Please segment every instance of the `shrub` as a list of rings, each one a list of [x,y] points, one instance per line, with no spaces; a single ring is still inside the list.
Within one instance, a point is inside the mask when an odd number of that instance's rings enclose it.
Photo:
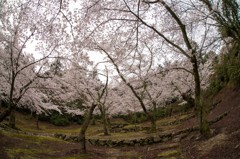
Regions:
[[[57,114],[55,114],[51,116],[50,121],[53,125],[60,126],[65,126],[70,124],[68,123],[70,123],[68,118],[66,116]]]
[[[153,116],[154,114],[155,119],[163,118],[164,117],[171,116],[173,111],[173,110],[172,106],[175,104],[171,104],[166,107],[160,107],[156,108],[155,112],[153,109],[152,111]]]
[[[141,123],[147,121],[148,119],[146,115],[144,114],[146,113],[140,112],[135,112],[137,113],[133,115],[131,121],[132,119],[132,123],[134,123],[134,121],[137,123]]]
[[[84,117],[80,115],[75,115],[77,116],[72,116],[68,119],[71,119],[71,121],[75,122],[80,125],[83,124],[84,120]]]
[[[43,114],[38,115],[38,119],[41,121],[48,121],[49,123],[50,119],[49,115],[47,115],[43,113]]]
[[[235,52],[233,52],[223,56],[222,61],[218,64],[217,64],[215,68],[215,72],[214,76],[210,79],[210,83],[209,87],[207,91],[211,94],[215,94],[219,91],[225,86],[228,85],[235,86],[239,86],[240,84],[240,61],[239,54]]]
[[[82,118],[78,118],[76,122],[78,123],[76,124],[82,125],[84,121]]]
[[[96,125],[96,119],[93,115],[93,117],[91,121],[91,125]]]

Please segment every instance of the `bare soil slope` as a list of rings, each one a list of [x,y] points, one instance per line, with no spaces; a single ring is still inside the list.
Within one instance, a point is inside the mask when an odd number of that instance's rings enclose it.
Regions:
[[[207,139],[201,139],[197,133],[193,133],[181,142],[181,146],[184,152],[185,158],[194,159],[240,159],[240,89],[225,88],[219,92],[214,99],[214,102],[222,101],[209,113],[208,119],[211,120],[225,113],[228,113],[224,118],[217,122],[210,126],[211,127],[213,134],[211,138]],[[185,127],[187,126],[194,125],[198,122],[196,118],[185,122],[181,127]]]

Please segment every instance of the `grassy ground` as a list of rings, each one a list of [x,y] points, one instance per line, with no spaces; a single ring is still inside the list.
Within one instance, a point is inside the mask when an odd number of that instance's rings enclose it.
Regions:
[[[19,129],[26,132],[31,132],[36,134],[47,135],[54,135],[52,134],[59,133],[69,135],[78,135],[80,131],[81,127],[82,126],[74,123],[67,126],[55,126],[47,122],[45,122],[39,121],[39,125],[40,129],[36,129],[36,122],[34,118],[33,118],[29,115],[23,115],[19,113],[16,113],[16,124]],[[109,136],[103,136],[103,127],[101,123],[97,122],[98,123],[94,125],[90,125],[87,131],[87,137],[90,138],[114,139],[129,139],[147,137],[155,134],[147,134],[145,130],[141,131],[124,133],[113,133]],[[162,133],[166,133],[171,132],[175,130],[177,125],[181,124],[180,120],[183,120],[188,118],[192,116],[194,114],[190,113],[187,113],[183,114],[179,114],[171,117],[163,118],[157,121],[156,123],[158,130],[157,134]],[[129,124],[123,128],[127,128],[142,127],[150,127],[150,122],[146,122],[144,123],[133,125]],[[115,123],[119,121],[119,119],[116,119],[116,121],[112,121]],[[121,120],[121,124],[125,122]]]
[[[177,143],[173,144],[174,143],[166,143],[163,145],[158,144],[149,146],[140,147],[140,146],[130,147],[112,148],[100,147],[96,147],[88,145],[88,154],[82,154],[79,147],[79,143],[71,143],[56,139],[51,137],[33,136],[26,135],[3,131],[1,129],[0,134],[1,145],[0,143],[1,150],[0,153],[1,159],[11,159],[15,158],[28,159],[36,159],[40,158],[49,159],[54,159],[58,158],[63,159],[145,159],[145,158],[149,159],[156,158],[167,158],[178,159],[182,158],[180,149]]]
[[[79,158],[79,159],[88,157],[88,155],[78,154],[78,144],[69,143],[55,138],[42,136],[33,136],[6,131],[1,130],[0,133],[1,144],[0,145],[2,148],[0,155],[3,159],[7,158],[11,159],[16,158],[27,159],[48,158],[46,159],[55,158]],[[73,150],[77,150],[77,152],[75,151]],[[77,156],[75,154],[76,152]]]
[[[56,133],[60,133],[68,135],[76,135],[79,133],[81,126],[77,124],[72,124],[68,126],[55,126],[47,122],[39,121],[39,125],[40,129],[36,129],[36,120],[28,115],[23,115],[19,113],[16,113],[16,123],[17,127],[24,132],[28,132],[28,135],[11,132],[3,130],[0,130],[0,138],[1,142],[0,147],[1,152],[0,154],[3,158],[12,158],[31,159],[44,158],[49,159],[53,158],[70,159],[82,159],[80,158],[89,159],[95,159],[100,158],[115,159],[128,158],[130,159],[135,158],[139,159],[148,158],[181,158],[181,151],[177,143],[172,148],[172,143],[165,143],[165,145],[158,144],[147,146],[121,147],[116,148],[98,147],[90,145],[87,145],[88,149],[89,149],[88,154],[81,154],[80,147],[79,143],[72,143],[57,139],[51,136]],[[155,135],[156,134],[150,134],[145,131],[146,130],[134,132],[120,133],[113,133],[109,136],[103,136],[102,130],[102,126],[98,121],[96,125],[90,125],[90,126],[87,132],[87,138],[107,139],[118,140],[126,139],[124,140],[142,138]],[[187,118],[189,115],[184,114],[166,118],[157,121],[157,126],[159,129],[158,133],[162,133],[167,132],[174,129],[179,123],[175,122],[182,118]],[[150,123],[141,123],[143,124],[131,125],[127,125],[126,128],[129,128],[137,126],[140,127],[146,127]],[[118,122],[119,118],[117,120],[112,122]]]
[[[217,101],[221,100],[221,103],[214,109],[210,112],[208,117],[210,121],[228,111],[228,115],[221,120],[211,126],[212,136],[208,139],[200,138],[199,132],[193,132],[189,134],[182,140],[173,140],[162,143],[142,146],[136,145],[134,146],[118,147],[113,148],[109,147],[100,147],[87,144],[88,154],[81,154],[79,143],[68,142],[54,138],[52,134],[59,133],[70,135],[76,135],[79,133],[81,126],[76,124],[62,127],[58,126],[54,126],[46,122],[39,122],[40,130],[36,128],[36,121],[28,115],[24,115],[17,113],[17,127],[24,132],[28,132],[28,135],[21,133],[17,133],[11,130],[6,131],[0,127],[0,159],[37,159],[41,158],[48,159],[127,159],[184,159],[200,158],[223,159],[233,159],[240,158],[240,146],[239,142],[240,138],[240,118],[239,114],[240,110],[240,95],[239,97],[240,89],[226,89],[220,92],[216,98]],[[180,130],[198,125],[198,118],[194,116],[194,112],[187,112],[189,113],[178,114],[174,116],[161,119],[157,121],[158,132],[155,134],[150,134],[145,131],[113,133],[109,136],[103,136],[102,126],[98,121],[96,125],[90,125],[90,126],[87,132],[87,138],[110,139],[115,139],[113,140],[144,138],[148,136],[167,133],[170,132],[177,132]],[[141,127],[149,127],[150,123],[147,122],[135,125],[128,125],[124,128]],[[111,122],[119,123],[123,123],[124,121],[118,119]]]

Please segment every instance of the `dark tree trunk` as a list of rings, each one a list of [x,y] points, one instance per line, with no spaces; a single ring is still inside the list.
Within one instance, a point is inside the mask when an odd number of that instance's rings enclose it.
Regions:
[[[39,118],[37,114],[36,117],[36,127],[39,131],[40,128],[39,127]]]
[[[155,116],[149,113],[151,112],[148,112],[145,106],[145,104],[144,104],[142,99],[140,98],[138,98],[139,101],[142,107],[144,112],[150,121],[151,125],[151,127],[150,131],[152,132],[156,132],[156,122],[154,117]]]
[[[156,102],[152,102],[153,104],[153,109],[154,113],[153,111],[153,116],[154,120],[157,120],[157,106]]]
[[[108,129],[107,120],[105,115],[103,118],[103,123],[104,131],[104,135],[107,135],[105,136],[110,135]]]
[[[13,109],[10,114],[9,126],[12,128],[15,128],[16,127],[15,120],[15,109]]]
[[[88,127],[92,118],[94,109],[95,109],[97,105],[96,104],[92,104],[92,105],[89,110],[82,126],[79,134],[79,140],[82,152],[85,153],[86,153],[86,139],[85,135]]]
[[[12,76],[11,83],[10,93],[9,102],[7,110],[0,114],[0,122],[1,122],[8,116],[10,115],[13,117],[12,118],[12,119],[14,122],[14,127],[15,125],[15,117],[14,113],[12,116],[11,113],[13,109],[14,111],[15,107],[15,106],[13,102],[13,95],[14,87],[15,79],[14,72],[12,72]],[[10,127],[11,125],[9,121],[9,123]],[[11,116],[10,118],[10,122],[11,120]]]
[[[204,136],[210,135],[209,134],[210,130],[209,125],[207,121],[206,109],[206,105],[203,104],[201,97],[201,89],[200,78],[198,69],[198,65],[197,60],[195,54],[193,54],[192,61],[191,61],[193,65],[193,69],[195,85],[195,106],[197,111],[198,109],[200,124],[200,133]]]
[[[152,116],[150,120],[151,122],[151,132],[156,132],[157,128],[156,130],[156,123],[154,118]]]
[[[102,118],[104,133],[104,135],[107,135],[105,136],[109,135],[108,127],[108,123],[106,115],[106,111],[104,107],[101,107],[100,110]]]
[[[8,108],[8,109],[1,113],[0,116],[0,122],[2,122],[5,118],[11,114],[11,109]]]

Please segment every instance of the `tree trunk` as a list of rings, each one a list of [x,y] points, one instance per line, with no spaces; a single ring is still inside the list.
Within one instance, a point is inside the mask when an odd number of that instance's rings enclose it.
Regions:
[[[109,135],[108,127],[107,122],[106,115],[105,112],[103,116],[103,120],[104,134],[105,136]]]
[[[109,135],[108,126],[108,122],[106,116],[106,111],[104,107],[101,107],[100,110],[102,118],[103,125],[104,133],[105,136]]]
[[[107,51],[101,48],[101,50],[105,52],[108,57],[111,61],[114,66],[115,66],[116,70],[118,73],[118,74],[125,84],[130,88],[132,92],[139,102],[144,112],[150,121],[151,123],[151,132],[156,132],[156,125],[155,120],[152,114],[150,114],[146,108],[144,103],[143,101],[137,92],[132,85],[128,82],[127,81],[120,71],[119,67],[118,66],[113,59],[108,53]]]
[[[157,106],[156,102],[153,102],[153,109],[154,113],[153,111],[153,116],[154,120],[157,120]]]
[[[151,120],[150,118],[151,124],[151,132],[156,132],[156,123],[155,119],[151,116]]]
[[[126,82],[126,80],[122,77],[122,79],[124,79],[125,81],[124,81],[129,88],[130,88],[134,95],[138,100],[144,112],[150,121],[151,123],[151,130],[149,131],[153,132],[156,132],[156,123],[153,115],[149,113],[143,101],[143,100],[137,93],[134,89],[132,85],[131,84]]]
[[[170,106],[169,115],[167,116],[171,117],[173,112],[173,106],[172,105]]]
[[[144,111],[144,112],[150,121],[151,125],[150,133],[151,132],[153,132],[151,133],[156,132],[156,121],[154,117],[154,115],[150,114],[147,110],[141,98],[140,101],[142,107]]]
[[[104,116],[103,119],[104,133],[105,136],[110,135],[108,129],[107,123],[106,116]]]
[[[7,116],[11,115],[12,110],[16,109],[15,108],[14,104],[13,103],[13,95],[14,87],[15,79],[13,75],[15,73],[12,73],[11,85],[10,94],[8,106],[7,110],[0,114],[0,122],[2,122]],[[10,116],[10,122],[11,121],[11,117]],[[14,120],[15,123],[15,119],[13,119],[12,120]],[[9,121],[9,126],[10,124],[10,123]],[[15,116],[13,117],[15,118]]]
[[[10,101],[9,101],[7,110],[6,110],[0,114],[0,122],[2,122],[7,116],[11,115],[11,113],[14,108],[12,100],[10,98]]]
[[[10,114],[9,126],[12,128],[16,128],[15,119],[15,109],[13,109]]]
[[[79,135],[79,140],[82,152],[85,153],[86,153],[86,141],[85,134],[92,118],[93,112],[97,105],[96,104],[92,104],[92,106],[91,106],[87,115],[85,118],[84,122],[81,128]]]
[[[11,109],[8,108],[8,109],[1,113],[0,116],[0,122],[2,122],[5,118],[11,114]]]
[[[14,103],[12,102],[11,101],[9,107],[11,111],[10,113],[9,126],[12,128],[16,128],[15,118],[16,104],[12,104]]]
[[[210,135],[209,134],[210,130],[209,125],[207,121],[206,110],[206,105],[203,104],[201,97],[201,91],[200,78],[198,69],[198,65],[197,60],[195,54],[193,54],[192,61],[191,61],[193,65],[194,80],[195,84],[195,104],[196,110],[198,110],[200,122],[200,133],[204,136]]]
[[[36,127],[39,131],[40,128],[39,127],[39,119],[37,114],[36,117]]]

